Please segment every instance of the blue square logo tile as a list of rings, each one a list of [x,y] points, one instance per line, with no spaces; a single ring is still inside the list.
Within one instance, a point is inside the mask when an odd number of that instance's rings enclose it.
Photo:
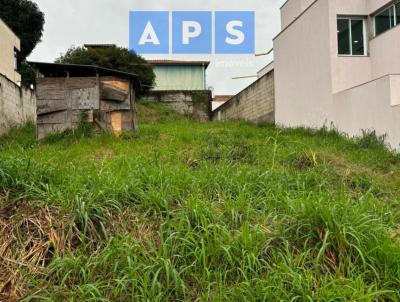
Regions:
[[[220,11],[215,13],[215,52],[218,54],[254,54],[255,50],[255,12],[248,12]]]
[[[172,17],[172,42],[173,44],[172,49],[174,54],[211,54],[212,50],[212,13],[203,11],[201,12],[173,12]]]
[[[130,12],[130,34],[129,49],[139,54],[169,54],[169,12],[146,12],[142,11],[140,12]]]

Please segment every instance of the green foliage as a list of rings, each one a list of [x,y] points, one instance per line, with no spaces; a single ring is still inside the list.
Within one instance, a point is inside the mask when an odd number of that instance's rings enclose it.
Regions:
[[[118,70],[131,73],[138,75],[141,83],[141,93],[145,93],[153,87],[155,78],[152,66],[146,62],[144,58],[132,52],[125,48],[112,46],[114,47],[95,48],[75,47],[71,47],[66,53],[56,60],[57,63],[73,64],[94,65],[106,68]]]
[[[362,132],[362,136],[358,137],[356,140],[357,145],[362,148],[373,148],[384,149],[387,147],[386,142],[386,136],[384,135],[378,136],[374,130],[373,131],[367,130],[363,130]]]
[[[138,109],[138,117],[139,123],[150,124],[161,124],[177,122],[189,120],[175,111],[167,107],[163,104],[159,102],[143,100],[139,100],[137,103]]]
[[[25,300],[70,301],[400,301],[400,163],[398,155],[384,148],[361,148],[357,140],[341,137],[335,130],[283,129],[268,125],[257,126],[242,122],[230,122],[201,124],[179,116],[160,104],[142,101],[137,108],[142,119],[140,130],[118,138],[105,134],[76,136],[73,141],[66,137],[44,144],[34,144],[34,130],[32,126],[14,131],[12,135],[0,139],[0,199],[6,203],[58,208],[60,214],[54,220],[66,220],[64,234],[67,242],[38,273],[26,272],[16,284],[24,284]]]
[[[29,56],[37,44],[41,41],[44,23],[44,15],[40,10],[36,3],[28,0],[0,0],[0,17],[13,31],[21,40],[21,55],[23,59]]]
[[[17,147],[25,149],[30,148],[36,146],[36,128],[33,123],[29,123],[23,126],[11,129],[6,135],[0,136],[0,150],[3,148],[10,148]]]
[[[89,123],[88,122],[88,113],[86,112],[81,112],[80,115],[79,123],[78,127],[78,131],[82,133],[84,136],[89,137],[93,134],[93,129]]]
[[[28,87],[32,84],[35,84],[36,75],[32,68],[26,63],[26,59],[41,40],[45,21],[43,12],[41,12],[37,4],[29,0],[0,0],[0,17],[12,30],[21,40],[21,51],[18,58],[20,64],[18,70],[21,75],[23,85]]]
[[[43,140],[43,143],[50,144],[61,142],[67,144],[67,145],[74,142],[78,142],[84,138],[90,138],[94,134],[94,130],[92,125],[87,122],[87,113],[81,112],[79,124],[76,128],[67,130],[63,132],[59,132],[50,134]]]
[[[27,87],[29,87],[32,85],[36,85],[36,73],[34,69],[25,61],[23,61],[20,65],[19,72],[21,75],[22,80],[22,84]]]

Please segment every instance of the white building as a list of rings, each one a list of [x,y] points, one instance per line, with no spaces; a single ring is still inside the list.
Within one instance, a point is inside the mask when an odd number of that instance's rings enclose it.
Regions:
[[[17,55],[20,50],[20,40],[8,26],[0,19],[0,74],[6,77],[17,85],[21,85],[21,77],[17,70]]]
[[[352,135],[359,135],[363,129],[375,130],[379,134],[387,134],[389,143],[394,147],[398,148],[400,144],[400,0],[393,1],[385,0],[289,0],[281,7],[282,31],[274,40],[274,54],[276,123],[286,126],[297,126],[318,127],[334,125],[337,129]]]

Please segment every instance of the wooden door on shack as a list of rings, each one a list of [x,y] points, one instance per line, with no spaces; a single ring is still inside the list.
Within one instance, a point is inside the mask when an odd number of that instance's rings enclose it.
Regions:
[[[134,94],[131,81],[114,77],[102,77],[100,81],[101,96],[100,111],[106,124],[110,126],[114,134],[118,135],[123,132],[132,130],[135,128],[134,121]]]

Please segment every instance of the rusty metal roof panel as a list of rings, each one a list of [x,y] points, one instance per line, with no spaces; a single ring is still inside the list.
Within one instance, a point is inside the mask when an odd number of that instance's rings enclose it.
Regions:
[[[190,61],[170,60],[166,60],[160,59],[162,60],[147,60],[148,63],[154,65],[163,65],[178,66],[182,66],[186,65],[191,66],[205,66],[206,68],[210,65],[210,61]]]
[[[138,79],[138,75],[131,73],[102,67],[94,65],[65,64],[57,63],[38,62],[34,62],[30,61],[29,64],[35,68],[46,77],[65,77],[67,72],[72,74],[72,76],[93,76],[97,74],[101,76],[118,76],[126,78],[133,78]]]

